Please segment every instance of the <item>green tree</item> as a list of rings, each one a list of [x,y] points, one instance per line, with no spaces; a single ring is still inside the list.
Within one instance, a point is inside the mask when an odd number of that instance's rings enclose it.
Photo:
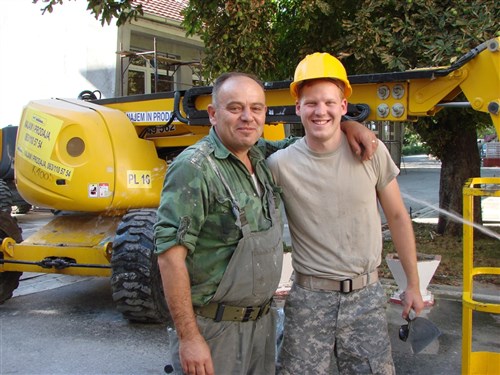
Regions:
[[[278,40],[276,47],[276,56],[278,71],[274,73],[279,77],[273,79],[284,79],[293,78],[294,70],[296,66],[305,55],[315,52],[330,52],[335,51],[336,56],[342,59],[346,57],[342,52],[342,48],[337,48],[344,32],[342,26],[341,19],[349,19],[354,15],[357,1],[336,1],[314,0],[307,1],[299,0],[279,0],[279,11],[276,17],[276,23],[272,26]]]
[[[183,11],[184,19],[183,24],[189,35],[199,34],[204,43],[206,55],[203,61],[203,68],[204,76],[210,81],[223,72],[235,70],[255,74],[265,79],[267,74],[275,69],[274,51],[276,39],[271,31],[277,8],[275,2],[270,0],[231,0],[227,1],[209,0],[190,0],[188,7]]]
[[[87,8],[101,23],[101,25],[108,24],[108,26],[113,19],[116,19],[116,25],[119,26],[133,19],[137,19],[138,15],[143,15],[142,5],[136,1],[132,0],[122,0],[118,1],[112,0],[87,0],[88,4]],[[54,10],[54,5],[63,4],[63,0],[31,0],[35,4],[39,2],[45,4],[41,10],[43,15],[46,11],[50,13]]]

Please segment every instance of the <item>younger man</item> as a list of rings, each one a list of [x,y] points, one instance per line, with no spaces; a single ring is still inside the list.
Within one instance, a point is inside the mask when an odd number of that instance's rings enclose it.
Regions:
[[[301,118],[305,131],[305,137],[290,146],[271,155],[268,162],[276,182],[283,190],[282,194],[292,238],[292,258],[295,280],[285,305],[284,340],[280,358],[282,374],[330,374],[334,354],[340,374],[395,374],[385,312],[386,295],[378,280],[377,267],[381,264],[382,241],[378,202],[382,206],[400,259],[408,279],[408,286],[404,294],[403,317],[412,309],[418,314],[424,306],[419,287],[415,243],[411,221],[402,200],[396,178],[399,172],[385,147],[380,144],[371,160],[360,163],[350,149],[340,127],[341,117],[347,112],[347,99],[352,91],[346,72],[340,61],[327,53],[316,53],[306,57],[297,67],[294,81],[289,88],[296,99],[296,112]]]

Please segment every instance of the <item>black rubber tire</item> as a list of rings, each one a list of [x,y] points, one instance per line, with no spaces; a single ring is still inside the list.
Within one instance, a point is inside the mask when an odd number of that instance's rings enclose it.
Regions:
[[[2,179],[0,179],[0,211],[11,213],[12,209],[12,204],[13,200],[12,193],[9,187],[6,182]]]
[[[124,318],[132,322],[151,323],[166,323],[171,321],[164,295],[161,278],[157,261],[157,257],[154,251],[153,226],[156,219],[156,209],[144,209],[142,210],[132,210],[123,216],[122,220],[118,227],[113,243],[113,250],[111,262],[112,270],[111,283],[113,300],[115,301],[118,310],[123,314]]]
[[[7,271],[5,272],[0,272],[0,305],[12,297],[14,290],[18,287],[20,278],[23,272],[17,272]],[[6,236],[14,239],[18,242],[22,241],[21,229],[18,225],[16,219],[4,212],[0,212],[0,220],[2,220],[0,227],[0,244]],[[3,258],[3,253],[0,253],[0,258]]]

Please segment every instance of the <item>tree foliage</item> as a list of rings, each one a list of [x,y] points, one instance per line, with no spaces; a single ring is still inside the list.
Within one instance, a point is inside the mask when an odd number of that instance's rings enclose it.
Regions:
[[[113,19],[116,19],[116,25],[119,26],[133,19],[137,19],[138,15],[143,15],[142,4],[133,4],[134,0],[122,0],[118,1],[112,0],[87,0],[88,2],[87,10],[91,12],[101,23],[101,25],[107,24],[109,25]],[[63,4],[63,0],[32,0],[33,4],[40,2],[44,4],[44,6],[41,10],[43,15],[46,12],[52,13],[56,4]]]
[[[271,72],[275,66],[273,52],[276,40],[270,32],[276,12],[276,5],[274,1],[266,0],[231,0],[227,1],[209,0],[191,0],[188,7],[183,11],[184,19],[183,24],[189,35],[199,34],[204,43],[207,54],[203,62],[204,75],[209,80],[224,72],[234,70],[250,73],[265,77],[267,72]]]
[[[498,16],[500,16],[500,8],[496,0],[486,0],[471,2],[467,0],[442,1],[436,0],[409,0],[403,1],[376,0],[372,1],[364,1],[362,6],[357,10],[355,19],[343,20],[343,25],[348,35],[344,45],[357,61],[357,65],[362,69],[369,70],[380,63],[390,70],[402,70],[421,67],[448,65],[472,48],[493,37],[498,33]]]
[[[313,0],[308,1],[298,0],[279,0],[279,6],[280,12],[277,13],[276,22],[273,26],[273,30],[278,40],[276,48],[276,58],[278,62],[279,71],[275,73],[281,79],[293,77],[295,67],[302,58],[308,54],[315,52],[329,52],[341,59],[346,57],[340,47],[344,32],[340,21],[351,17],[355,11],[357,1],[341,1]]]

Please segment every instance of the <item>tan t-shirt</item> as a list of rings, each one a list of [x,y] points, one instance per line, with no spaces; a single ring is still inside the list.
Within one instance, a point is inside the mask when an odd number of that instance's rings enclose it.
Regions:
[[[380,265],[382,247],[381,224],[376,193],[383,188],[399,174],[399,170],[392,160],[386,147],[381,142],[371,161],[362,162],[353,154],[343,133],[342,142],[338,149],[331,153],[319,154],[309,149],[304,138],[285,149],[276,152],[267,159],[277,184],[282,187],[286,213],[291,234],[293,267],[300,273],[334,279],[342,279],[372,271]]]

